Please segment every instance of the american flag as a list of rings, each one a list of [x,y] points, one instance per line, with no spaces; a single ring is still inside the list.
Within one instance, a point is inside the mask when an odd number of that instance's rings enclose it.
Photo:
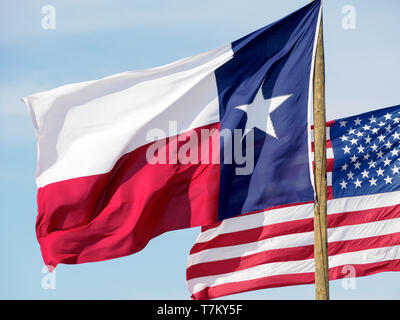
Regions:
[[[329,280],[339,279],[349,275],[357,277],[365,276],[385,271],[400,271],[400,105],[333,121],[327,123],[328,235]],[[245,291],[275,287],[314,283],[313,212],[313,203],[302,203],[271,208],[258,212],[249,213],[203,228],[190,252],[187,270],[187,283],[193,299],[210,299]]]

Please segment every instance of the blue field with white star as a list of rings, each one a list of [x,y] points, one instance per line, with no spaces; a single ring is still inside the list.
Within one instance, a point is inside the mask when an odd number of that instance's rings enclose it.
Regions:
[[[333,194],[334,198],[348,197],[394,191],[400,189],[400,164],[399,160],[400,144],[400,106],[396,106],[362,114],[358,116],[341,119],[335,122],[331,127],[330,135],[334,154],[333,185]]]

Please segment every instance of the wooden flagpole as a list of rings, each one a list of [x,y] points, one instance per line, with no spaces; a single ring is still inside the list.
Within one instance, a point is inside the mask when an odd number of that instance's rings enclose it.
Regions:
[[[326,171],[327,167],[326,162],[326,127],[325,104],[325,78],[324,55],[323,32],[323,20],[321,14],[320,26],[317,43],[314,72],[313,89],[313,101],[314,105],[313,109],[314,129],[314,166],[316,198],[314,205],[314,249],[315,271],[315,295],[316,300],[329,300],[329,273],[327,243],[327,182]]]

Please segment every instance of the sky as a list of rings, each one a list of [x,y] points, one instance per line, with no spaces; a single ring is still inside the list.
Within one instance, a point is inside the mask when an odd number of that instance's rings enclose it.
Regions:
[[[48,275],[42,272],[44,265],[35,235],[36,205],[36,192],[35,176],[37,156],[35,135],[28,111],[19,98],[68,83],[97,79],[124,71],[144,69],[161,65],[224,45],[274,21],[307,4],[307,0],[186,1],[180,0],[129,1],[125,0],[70,1],[52,0],[0,0],[0,287],[0,299],[190,299],[185,277],[188,254],[199,232],[199,228],[169,232],[152,240],[144,250],[133,255],[108,261],[75,265],[60,265],[56,267],[54,288],[41,285]],[[376,109],[400,104],[399,76],[400,72],[399,12],[400,4],[399,0],[324,0],[324,25],[327,120],[349,116]],[[330,281],[331,299],[400,299],[400,272],[387,272],[356,279],[350,289],[343,280]],[[254,291],[229,296],[222,299],[314,299],[314,285],[303,285]],[[46,29],[46,11],[41,11],[47,4],[55,8],[55,29]],[[355,28],[344,28],[347,14],[342,12],[346,5],[355,9]]]

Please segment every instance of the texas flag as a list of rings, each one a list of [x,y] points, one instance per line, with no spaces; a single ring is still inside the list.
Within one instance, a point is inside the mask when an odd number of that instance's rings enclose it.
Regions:
[[[23,98],[30,112],[38,141],[37,194],[38,212],[36,230],[45,264],[55,266],[59,263],[71,264],[105,260],[131,254],[144,248],[149,240],[165,232],[178,229],[209,225],[230,217],[279,205],[313,200],[314,194],[310,173],[308,125],[316,38],[321,12],[321,1],[315,1],[301,9],[228,45],[160,67],[139,71],[131,71],[92,81],[70,84]]]

